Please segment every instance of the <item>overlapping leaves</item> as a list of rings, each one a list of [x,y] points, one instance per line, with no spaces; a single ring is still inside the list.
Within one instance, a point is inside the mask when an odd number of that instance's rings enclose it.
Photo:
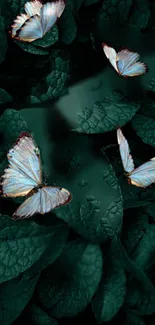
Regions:
[[[89,134],[98,133],[103,133],[117,128],[122,126],[132,119],[132,118],[140,107],[139,103],[134,103],[124,97],[122,93],[115,92],[108,97],[103,100],[104,101],[94,103],[91,108],[85,108],[77,114],[79,126],[76,131],[85,133]]]

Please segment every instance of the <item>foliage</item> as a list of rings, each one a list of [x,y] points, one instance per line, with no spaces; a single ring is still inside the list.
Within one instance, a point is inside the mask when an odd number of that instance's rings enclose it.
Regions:
[[[139,188],[128,183],[122,164],[115,131],[120,127],[128,141],[136,167],[154,157],[155,139],[155,58],[154,42],[155,22],[154,18],[155,6],[152,0],[67,0],[65,10],[57,22],[43,38],[30,43],[12,39],[9,32],[11,25],[18,14],[23,12],[26,0],[1,0],[0,9],[0,174],[8,166],[7,152],[15,143],[21,132],[31,132],[41,152],[41,163],[44,181],[50,185],[57,185],[68,189],[72,195],[72,202],[45,215],[36,215],[26,220],[15,221],[10,217],[25,198],[6,198],[0,195],[0,324],[7,325],[31,324],[36,325],[66,325],[84,323],[95,324],[154,325],[155,305],[155,190],[154,184],[146,188]],[[146,62],[149,68],[148,73],[144,76],[126,79],[118,75],[104,55],[101,44],[103,41],[117,49],[124,47],[140,54],[140,60]]]

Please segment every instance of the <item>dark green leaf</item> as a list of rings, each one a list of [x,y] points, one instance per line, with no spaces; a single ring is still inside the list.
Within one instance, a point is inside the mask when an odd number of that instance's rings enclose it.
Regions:
[[[16,41],[16,43],[22,50],[31,54],[38,55],[47,55],[50,53],[47,50],[37,47],[30,43],[19,41],[14,40],[15,43]]]
[[[69,44],[73,42],[76,36],[77,30],[76,22],[74,17],[69,6],[68,5],[65,9],[65,10],[59,21],[59,33],[60,41],[61,41],[66,44]]]
[[[101,157],[98,157],[98,161],[94,156],[90,154],[87,147],[85,147],[86,141],[82,136],[81,141],[77,146],[78,150],[76,154],[71,149],[68,153],[69,168],[73,168],[72,166],[76,167],[76,173],[74,177],[74,182],[71,177],[71,182],[64,178],[64,186],[70,190],[73,196],[72,202],[68,205],[59,209],[55,210],[55,214],[86,239],[96,242],[102,242],[114,236],[120,232],[122,221],[122,198],[115,174],[105,155]],[[76,139],[76,132],[73,138],[73,134],[71,139]],[[63,164],[65,164],[65,156],[62,160]]]
[[[0,88],[0,105],[7,103],[9,103],[13,101],[13,99],[11,95],[6,91],[5,90]]]
[[[103,2],[101,14],[103,20],[104,19],[110,19],[112,23],[123,24],[123,25],[127,23],[130,12],[130,9],[132,5],[132,0],[106,0]]]
[[[136,114],[132,121],[132,127],[134,128],[138,135],[144,142],[151,145],[155,147],[155,120],[151,118],[145,116],[141,114]],[[152,158],[151,156],[150,159]]]
[[[51,238],[49,243],[46,249],[39,260],[25,273],[24,274],[24,278],[31,277],[36,273],[41,271],[47,267],[49,265],[50,265],[55,262],[55,260],[59,257],[63,250],[68,236],[68,232],[69,230],[67,226],[59,220],[54,218],[50,215],[48,216],[47,214],[46,218],[48,219],[52,219],[50,222],[50,228],[52,225],[53,230],[51,232]],[[54,234],[54,230],[56,230],[55,232]],[[46,223],[47,225],[47,220]]]
[[[44,48],[52,46],[52,45],[58,41],[58,29],[56,25],[54,25],[43,37],[42,39],[39,39],[35,41],[34,40],[32,44],[35,46]]]
[[[0,16],[0,64],[4,61],[7,48],[7,40],[5,31],[5,27],[4,25],[2,16]]]
[[[149,2],[146,0],[134,0],[132,8],[132,14],[130,19],[130,23],[141,29],[147,27],[148,21],[151,15],[151,12],[149,6]]]
[[[137,280],[133,280],[133,278],[129,278],[128,281],[128,288],[126,297],[125,301],[128,306],[132,309],[136,309],[139,314],[142,315],[152,315],[155,311],[155,289],[153,285],[152,284],[152,289],[149,285],[149,288],[146,287],[144,288],[141,283],[140,284]]]
[[[59,53],[56,51],[52,53],[51,58],[51,67],[50,71],[51,71],[46,77],[44,81],[44,83],[39,84],[33,88],[32,87],[31,96],[31,100],[33,95],[33,102],[35,97],[35,102],[38,100],[42,102],[56,98],[64,94],[66,82],[67,82],[69,74],[69,60],[68,56],[65,56],[63,52]]]
[[[127,315],[126,314],[126,319],[123,325],[145,325],[144,321],[143,321],[142,317],[135,312],[129,309]]]
[[[30,311],[31,314],[30,321],[32,321],[34,325],[58,325],[57,319],[56,321],[55,319],[50,317],[49,315],[48,317],[48,314],[36,305],[32,305]]]
[[[49,268],[41,279],[39,289],[39,296],[42,303],[46,308],[50,309],[50,315],[57,318],[70,317],[75,315],[84,310],[91,300],[96,291],[100,281],[102,273],[102,253],[98,245],[88,244],[81,240],[76,240],[76,241],[68,243],[62,255],[55,264],[55,267]]]
[[[96,294],[92,302],[92,306],[93,312],[98,323],[101,324],[104,322],[107,322],[111,320],[118,312],[120,308],[123,304],[126,291],[126,277],[124,269],[116,255],[113,245],[111,245],[111,248],[109,252],[109,257],[107,263],[107,272],[103,276],[102,281]]]
[[[133,210],[132,211],[132,215],[134,215],[134,218],[131,220],[129,225],[127,226],[129,227],[124,227],[123,236],[123,241],[129,255],[133,253],[131,252],[134,252],[137,246],[145,234],[146,230],[148,226],[148,216],[145,214],[139,213],[138,215],[137,209]]]
[[[75,131],[81,132],[89,134],[98,133],[102,133],[116,129],[119,125],[120,128],[122,126],[132,119],[132,118],[140,107],[140,105],[136,103],[130,101],[120,93],[114,92],[111,97],[106,98],[102,101],[94,103],[92,108],[84,108],[81,112],[77,114],[78,118],[79,126]]]
[[[36,284],[39,278],[39,274],[36,274],[33,278],[29,278],[26,280],[18,279],[14,279],[1,284],[0,289],[0,323],[4,325],[8,325],[12,324],[15,319],[20,315],[31,298],[35,289]]]
[[[125,210],[131,208],[139,207],[144,206],[150,203],[150,201],[154,201],[155,197],[155,189],[154,187],[148,188],[140,188],[135,186],[131,186],[131,184],[128,184],[127,179],[123,176],[125,175],[121,175],[118,179],[119,180],[119,184],[121,188],[121,192],[123,197],[123,206]]]
[[[66,6],[65,10],[59,21],[59,33],[60,41],[61,41],[66,44],[69,44],[73,42],[76,36],[77,30],[76,22],[74,17],[69,6]]]
[[[78,11],[80,8],[83,2],[83,0],[68,0],[66,4],[67,5],[69,5],[72,11]]]
[[[19,111],[11,109],[6,109],[3,114],[0,118],[0,131],[2,132],[5,139],[5,143],[8,145],[10,145],[14,143],[21,132],[28,131],[26,123],[23,118]]]
[[[0,219],[3,224],[2,228],[0,232],[0,282],[3,282],[13,278],[28,269],[39,260],[43,255],[43,264],[44,262],[44,258],[43,254],[47,251],[53,237],[53,246],[59,232],[59,226],[54,227],[50,227],[40,226],[31,221],[30,222],[24,221],[19,221],[17,222],[6,216],[1,215]],[[4,226],[5,220],[6,218],[8,225]],[[55,252],[53,251],[53,252],[55,256]]]

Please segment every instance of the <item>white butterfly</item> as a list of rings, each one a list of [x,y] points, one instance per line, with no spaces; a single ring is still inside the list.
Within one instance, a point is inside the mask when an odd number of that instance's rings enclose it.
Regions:
[[[116,52],[114,48],[108,46],[104,43],[102,43],[103,50],[106,56],[109,60],[112,65],[117,72],[119,74],[125,77],[131,77],[138,76],[144,74],[147,70],[147,66],[143,63],[138,61],[140,57],[138,53],[132,52],[127,49],[122,50],[117,53]]]
[[[4,174],[2,176],[1,186],[2,190],[2,195],[6,197],[17,197],[29,195],[30,197],[23,202],[19,207],[12,217],[14,219],[21,219],[28,218],[37,213],[44,214],[55,208],[65,205],[71,201],[71,193],[67,190],[63,188],[59,187],[45,186],[42,182],[42,172],[40,155],[39,150],[34,141],[32,137],[29,133],[22,133],[18,139],[15,145],[8,153],[7,157],[9,162],[9,166],[4,170]]]
[[[40,0],[33,0],[35,1],[27,2],[24,7],[26,13],[22,13],[22,14],[17,16],[13,23],[11,27],[11,31],[10,32],[12,37],[19,40],[27,42],[31,42],[35,40],[43,37],[51,28],[56,22],[57,20],[62,14],[65,8],[65,4],[64,0],[58,0],[55,2],[49,2],[43,5]]]
[[[129,183],[138,187],[142,187],[144,188],[150,185],[155,182],[155,157],[153,158],[149,161],[141,165],[140,167],[136,168],[134,167],[134,163],[131,155],[128,143],[122,132],[120,128],[118,128],[117,131],[117,138],[119,146],[120,153],[123,166],[129,180]]]

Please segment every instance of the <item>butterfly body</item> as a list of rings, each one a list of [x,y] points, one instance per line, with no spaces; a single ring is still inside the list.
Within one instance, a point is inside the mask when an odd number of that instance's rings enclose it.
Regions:
[[[25,11],[25,13],[23,13],[17,16],[13,23],[11,27],[10,33],[12,37],[13,38],[26,42],[31,42],[43,37],[52,27],[57,21],[57,20],[62,14],[65,8],[65,4],[64,0],[58,0],[54,2],[47,2],[47,3],[43,5],[41,1],[35,0],[33,1],[27,2],[24,7]]]
[[[103,43],[102,44],[103,50],[106,56],[109,60],[113,67],[117,72],[120,75],[126,78],[129,77],[133,77],[141,75],[147,72],[147,67],[145,64],[145,63],[138,61],[140,57],[138,53],[129,51],[128,49],[123,49],[117,53],[116,52],[114,48],[108,46],[107,44]]]
[[[132,157],[130,153],[130,149],[127,141],[122,132],[120,128],[118,128],[117,131],[117,137],[120,153],[121,158],[126,177],[127,176],[129,184],[135,185],[135,186],[144,188],[150,185],[155,182],[155,158],[153,158],[147,162],[136,168],[135,169],[134,163]]]
[[[14,219],[23,218],[27,218],[37,213],[43,214],[68,203],[71,201],[71,193],[67,190],[61,187],[53,186],[48,186],[43,183],[42,174],[42,169],[39,149],[35,143],[32,137],[29,133],[22,133],[18,139],[14,147],[10,149],[7,156],[9,163],[8,167],[5,169],[3,174],[1,178],[1,190],[2,196],[15,198],[21,196],[28,196],[28,198],[17,210],[13,216]]]

